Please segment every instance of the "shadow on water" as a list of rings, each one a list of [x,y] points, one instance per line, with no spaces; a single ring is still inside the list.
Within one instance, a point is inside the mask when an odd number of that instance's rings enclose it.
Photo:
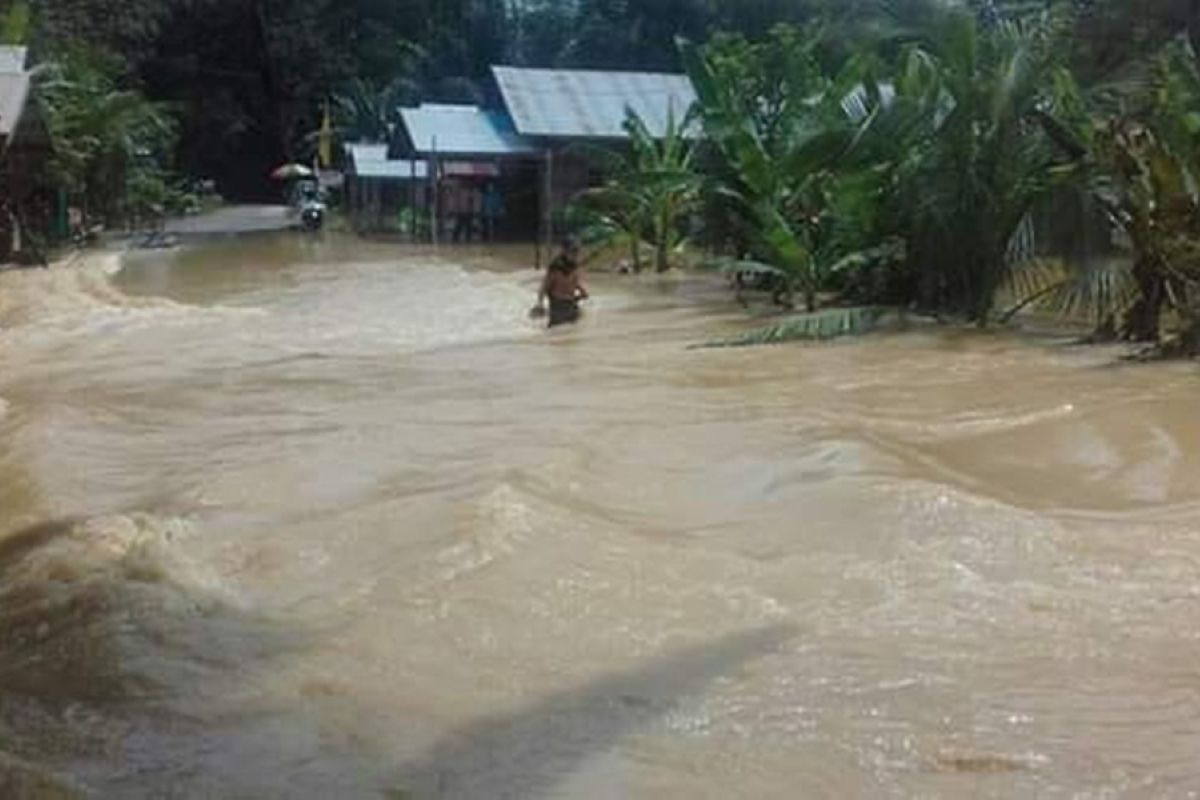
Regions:
[[[635,669],[606,676],[581,687],[556,694],[517,712],[481,719],[448,736],[403,770],[407,780],[389,796],[414,800],[490,798],[534,798],[547,796],[588,759],[612,749],[623,737],[679,709],[686,698],[700,693],[708,684],[737,670],[741,665],[772,652],[796,632],[792,626],[780,625],[729,635],[718,640],[682,649]]]

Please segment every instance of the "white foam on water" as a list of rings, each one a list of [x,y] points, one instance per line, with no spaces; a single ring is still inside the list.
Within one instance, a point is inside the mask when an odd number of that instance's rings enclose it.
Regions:
[[[429,260],[394,263],[367,262],[337,265],[337,272],[321,274],[321,280],[303,285],[281,297],[261,298],[261,307],[266,308],[269,318],[262,326],[249,326],[246,335],[265,337],[269,343],[287,351],[333,355],[348,355],[420,350],[528,336],[539,329],[526,316],[534,298],[533,291],[512,274],[472,272],[453,264]]]
[[[153,652],[176,634],[183,636],[191,621],[203,618],[221,607],[236,607],[236,597],[213,571],[188,556],[180,543],[190,532],[185,519],[141,513],[130,513],[38,524],[0,538],[0,621],[7,633],[0,650],[0,675],[7,690],[52,702],[123,698],[156,683],[159,657]],[[145,671],[137,665],[155,662],[156,666]]]

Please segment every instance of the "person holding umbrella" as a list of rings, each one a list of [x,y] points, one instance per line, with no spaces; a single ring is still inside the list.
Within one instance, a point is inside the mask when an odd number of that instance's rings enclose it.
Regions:
[[[322,228],[326,209],[321,197],[320,189],[315,179],[315,171],[297,162],[281,165],[271,172],[271,177],[277,180],[288,181],[288,201],[294,211],[300,218],[301,227],[310,231],[316,231]]]

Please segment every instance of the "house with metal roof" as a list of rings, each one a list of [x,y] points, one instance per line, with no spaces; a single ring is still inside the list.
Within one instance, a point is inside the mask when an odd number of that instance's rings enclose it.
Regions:
[[[546,154],[543,167],[542,238],[552,239],[560,226],[554,220],[580,192],[595,184],[596,178],[593,161],[579,145],[619,147],[630,138],[625,127],[630,111],[638,115],[652,135],[664,136],[671,120],[682,121],[698,99],[687,75],[623,71],[540,69],[495,66],[491,71],[516,133],[538,143]]]
[[[482,109],[476,106],[431,104],[424,104],[417,108],[405,108],[400,110],[405,149],[412,154],[427,158],[466,160],[495,160],[536,156],[539,151],[536,143],[518,134],[509,115],[503,111]]]
[[[424,190],[428,175],[428,164],[422,160],[388,158],[388,144],[352,143],[345,146],[344,182],[343,186],[347,211],[354,226],[359,231],[380,230],[388,228],[386,217],[388,213],[400,208],[412,208]]]
[[[427,218],[421,226],[432,240],[474,241],[499,237],[530,238],[536,235],[539,212],[536,193],[543,152],[538,143],[517,133],[507,112],[468,105],[423,104],[417,108],[400,108],[401,123],[390,146],[391,158],[418,160],[425,163],[428,187],[424,194],[414,193],[410,207],[423,209]]]
[[[537,69],[495,66],[492,71],[503,108],[430,104],[400,110],[401,123],[389,150],[390,157],[422,160],[429,164],[430,197],[430,235],[435,239],[448,228],[470,239],[473,226],[461,220],[480,216],[478,197],[484,184],[500,183],[505,200],[505,217],[513,222],[512,232],[521,238],[534,236],[543,242],[555,236],[555,218],[578,193],[594,183],[593,162],[578,146],[583,143],[618,147],[629,137],[624,127],[630,110],[638,114],[653,134],[664,135],[671,117],[681,121],[697,100],[695,91],[686,75],[633,72]],[[451,174],[450,164],[473,165],[477,175]]]
[[[49,134],[32,98],[32,74],[27,68],[27,51],[24,47],[0,46],[0,261],[12,255],[26,255],[30,244],[28,234],[33,230],[49,230],[55,201],[46,166],[50,153]]]
[[[652,134],[660,136],[667,130],[669,117],[682,120],[698,99],[687,75],[634,72],[534,69],[493,66],[493,74],[516,131],[523,136],[554,140],[620,140],[628,138],[624,126],[630,109],[643,120]]]
[[[345,146],[347,159],[346,172],[348,176],[355,176],[365,180],[401,181],[410,180],[423,180],[427,178],[427,164],[424,160],[394,159],[388,158],[388,144],[352,143]]]

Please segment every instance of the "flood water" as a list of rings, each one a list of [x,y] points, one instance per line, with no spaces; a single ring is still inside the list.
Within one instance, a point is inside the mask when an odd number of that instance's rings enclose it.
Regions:
[[[287,236],[220,243],[176,254],[138,256],[117,276],[96,268],[0,275],[0,772],[16,787],[54,775],[106,798],[605,798],[1188,797],[1200,793],[1200,377],[1195,365],[1133,365],[1053,338],[921,328],[829,344],[712,351],[688,346],[745,326],[744,316],[711,280],[595,277],[592,313],[578,329],[545,333],[524,317],[538,280],[515,250],[502,258]]]

